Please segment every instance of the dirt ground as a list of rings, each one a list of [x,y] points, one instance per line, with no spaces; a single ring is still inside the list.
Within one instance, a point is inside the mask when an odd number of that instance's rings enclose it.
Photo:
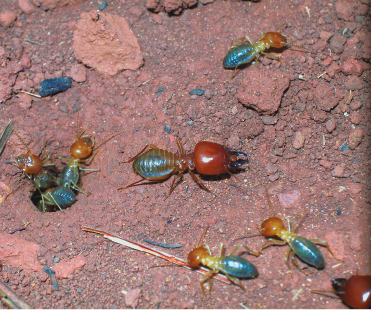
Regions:
[[[70,1],[2,0],[0,11],[2,58],[0,69],[0,130],[13,118],[15,128],[34,153],[40,154],[42,142],[53,156],[70,156],[69,148],[76,136],[83,128],[99,142],[112,133],[123,133],[103,145],[90,167],[100,172],[81,172],[80,186],[91,195],[77,194],[77,202],[63,212],[42,213],[32,204],[29,193],[34,184],[11,163],[17,155],[26,151],[17,136],[12,134],[1,157],[0,186],[0,279],[33,308],[347,308],[338,300],[310,293],[314,289],[330,289],[331,278],[371,273],[370,258],[370,96],[370,1],[263,0],[259,2],[220,0],[198,2],[190,8],[181,1],[158,1],[155,11],[148,10],[145,3],[137,0],[108,1],[106,8],[101,1]],[[103,239],[97,234],[82,232],[79,224],[116,234],[147,245],[143,239],[170,244],[182,244],[178,249],[159,249],[185,259],[205,228],[210,225],[205,240],[214,254],[218,254],[220,243],[224,243],[228,252],[242,242],[257,251],[266,239],[260,236],[235,240],[243,236],[258,235],[257,225],[273,214],[264,195],[267,187],[275,215],[296,220],[306,213],[297,231],[306,238],[326,239],[340,262],[321,246],[326,262],[325,269],[305,268],[306,275],[294,267],[292,277],[285,262],[287,246],[271,246],[258,258],[246,253],[240,255],[255,264],[259,271],[259,278],[241,281],[248,291],[213,279],[211,294],[203,297],[199,282],[199,274]],[[116,190],[139,179],[129,164],[119,163],[138,153],[147,142],[176,153],[176,137],[181,138],[185,150],[190,153],[198,141],[204,140],[217,142],[247,154],[250,161],[236,174],[200,178],[216,197],[203,190],[186,174],[171,196],[165,201],[171,181]],[[76,57],[74,40],[80,15],[100,8],[103,13],[125,18],[139,44],[143,59],[138,60],[139,69],[104,73]],[[279,31],[290,39],[291,47],[269,51],[281,54],[281,62],[262,56],[259,63],[241,67],[227,84],[233,70],[225,70],[221,63],[233,39],[248,36],[254,42],[259,41],[261,32],[274,31],[283,23],[288,24]],[[74,81],[70,90],[38,99],[21,91],[34,93],[42,79],[71,76]],[[49,277],[42,269],[45,265],[57,271],[59,290],[54,290]],[[56,159],[55,174],[63,168],[63,161]],[[10,234],[12,230],[30,222],[26,229]],[[195,89],[205,90],[202,96],[188,94]],[[304,47],[313,53],[294,46]]]

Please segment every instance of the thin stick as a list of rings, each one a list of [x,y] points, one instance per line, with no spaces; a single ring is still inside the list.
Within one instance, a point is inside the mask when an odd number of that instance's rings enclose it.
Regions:
[[[183,246],[180,244],[174,245],[168,244],[164,244],[153,241],[151,241],[147,239],[143,239],[144,242],[157,246],[159,246],[165,248],[180,248]]]
[[[6,143],[12,132],[13,131],[12,120],[10,120],[6,126],[2,134],[1,133],[0,142],[0,155],[1,155],[5,147]]]
[[[7,298],[16,304],[19,308],[24,309],[31,309],[32,307],[20,298],[4,283],[0,280],[0,295],[6,295],[2,298],[6,297]]]
[[[31,96],[38,97],[36,98],[41,98],[41,96],[37,94],[32,93],[22,90],[19,92],[27,94]]]
[[[203,267],[196,269],[192,268],[182,259],[166,253],[161,251],[155,250],[154,248],[142,245],[142,244],[134,242],[106,232],[80,225],[80,226],[83,231],[91,232],[104,235],[103,236],[107,239],[133,249],[147,253],[161,258],[169,261],[178,265],[189,269],[194,270],[202,274],[207,275],[210,270]],[[223,274],[218,274],[213,277],[227,284],[232,284]]]

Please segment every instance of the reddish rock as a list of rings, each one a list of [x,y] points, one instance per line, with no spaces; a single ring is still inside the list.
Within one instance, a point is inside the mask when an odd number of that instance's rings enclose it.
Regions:
[[[328,41],[334,34],[333,32],[321,31],[320,34],[320,38],[325,41]]]
[[[17,100],[18,104],[21,109],[27,109],[31,108],[32,104],[32,97],[29,95],[24,93],[20,93],[18,96]]]
[[[363,185],[359,183],[350,183],[348,187],[348,188],[351,193],[356,194],[360,193],[363,189]]]
[[[351,110],[352,108],[353,112],[355,110],[357,110],[362,107],[362,102],[360,101],[352,101],[349,106]]]
[[[30,55],[29,55],[25,53],[23,53],[21,59],[20,58],[20,63],[24,69],[27,69],[31,67],[32,63],[31,64],[31,59]]]
[[[175,14],[180,14],[180,12],[184,9],[194,5],[197,3],[197,0],[147,0],[146,5],[147,8],[156,12],[164,11]]]
[[[301,149],[304,145],[305,141],[305,137],[303,133],[300,131],[299,131],[295,133],[293,144],[293,148],[297,149]]]
[[[359,124],[362,122],[362,118],[360,113],[356,111],[352,111],[350,115],[350,121],[354,124],[358,125]]]
[[[325,59],[322,63],[326,68],[328,66],[332,63],[333,59],[332,57],[331,57],[329,57]]]
[[[22,70],[22,65],[14,61],[9,61],[9,53],[6,52],[3,47],[0,46],[0,103],[4,102],[6,99],[10,98],[12,91],[12,86],[14,85],[19,72]]]
[[[246,69],[250,72],[244,79],[241,84],[241,86],[237,96],[240,102],[249,107],[251,107],[261,113],[272,114],[276,112],[280,106],[283,93],[289,86],[290,80],[285,74],[277,70],[273,70],[258,68],[256,66]]]
[[[327,72],[329,77],[332,78],[338,73],[342,71],[342,67],[340,66],[335,62],[330,65],[330,67],[326,70]]]
[[[364,131],[363,130],[358,128],[358,129],[353,130],[349,136],[348,143],[348,145],[350,149],[354,149],[360,144],[362,140],[364,135]]]
[[[344,177],[344,173],[346,164],[344,163],[343,163],[340,165],[335,167],[332,172],[332,176],[335,177],[341,178]]]
[[[162,24],[163,22],[162,17],[158,14],[152,14],[151,17],[154,22],[158,24]]]
[[[125,296],[125,303],[127,307],[130,307],[135,309],[138,305],[139,303],[139,299],[141,295],[141,289],[137,288],[135,289],[130,289]]]
[[[281,193],[277,194],[277,197],[283,207],[289,207],[299,202],[299,200],[301,195],[300,191],[296,190],[292,190],[294,191],[283,193]]]
[[[332,119],[328,120],[325,124],[326,130],[330,133],[332,133],[336,128],[336,121],[335,119]]]
[[[352,19],[352,15],[354,7],[354,2],[352,1],[344,0],[340,0],[336,2],[335,3],[335,7],[336,13],[339,19],[342,19],[347,21]]]
[[[332,162],[329,161],[325,159],[321,159],[319,162],[320,165],[327,169],[331,169],[332,165]]]
[[[336,107],[339,102],[340,99],[335,92],[333,87],[329,84],[323,81],[321,81],[314,90],[314,100],[318,108],[325,111],[329,111],[335,107]]]
[[[71,275],[77,270],[81,269],[86,263],[87,262],[85,257],[81,255],[78,256],[68,261],[62,261],[58,263],[54,266],[54,270],[57,278],[68,278],[69,275]]]
[[[9,26],[17,19],[17,15],[12,11],[7,10],[6,12],[0,13],[0,25],[3,26]]]
[[[58,7],[61,7],[73,2],[74,3],[81,2],[84,0],[32,0],[33,4],[37,6],[37,7],[41,7],[44,10],[50,10],[54,9]]]
[[[78,65],[74,65],[71,69],[70,75],[73,80],[77,82],[82,82],[86,81],[86,77],[87,73],[86,68],[85,66],[81,64],[76,64]]]
[[[214,2],[216,0],[199,0],[199,2],[205,5],[206,4]]]
[[[352,76],[349,80],[345,82],[345,86],[347,90],[359,90],[365,87],[368,87],[367,83],[361,78],[356,76]]]
[[[42,272],[43,268],[40,264],[37,258],[37,253],[40,247],[37,243],[28,241],[14,235],[0,233],[0,264],[4,266],[9,265],[13,267],[22,268],[26,273],[37,272]]]
[[[29,14],[35,11],[36,9],[36,7],[32,4],[31,0],[18,0],[18,5],[20,8],[24,13]]]
[[[102,74],[114,75],[125,69],[134,70],[138,69],[143,63],[143,57],[137,39],[130,29],[126,20],[122,17],[106,13],[92,11],[88,13],[82,13],[76,27],[74,34],[74,40],[73,47],[76,58],[88,66],[93,68]]]
[[[346,42],[346,38],[340,34],[335,34],[330,40],[330,45],[333,52],[338,53],[342,52],[344,49],[344,45]]]
[[[362,74],[363,70],[362,66],[357,59],[348,59],[342,66],[342,72],[346,75],[354,75],[359,76]]]

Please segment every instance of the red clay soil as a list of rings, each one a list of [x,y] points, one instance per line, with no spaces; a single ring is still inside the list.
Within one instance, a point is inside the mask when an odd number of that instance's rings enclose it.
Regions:
[[[0,11],[0,130],[13,118],[15,129],[35,154],[41,152],[43,142],[51,155],[69,157],[69,147],[82,128],[99,142],[112,133],[123,133],[103,145],[90,166],[100,172],[81,172],[80,186],[91,195],[77,194],[77,202],[63,212],[40,213],[29,198],[34,184],[9,162],[26,150],[16,135],[12,134],[1,157],[0,188],[0,279],[25,301],[35,308],[347,308],[338,300],[310,293],[314,289],[330,289],[330,279],[370,273],[370,111],[370,0],[317,1],[313,0],[205,1],[188,8],[194,2],[172,1],[153,1],[154,11],[148,10],[143,0],[109,0],[105,9],[102,1],[2,0]],[[242,236],[258,235],[257,226],[273,213],[283,219],[297,220],[306,213],[297,231],[304,237],[325,239],[341,262],[332,257],[326,248],[320,247],[326,261],[326,267],[320,271],[309,266],[301,272],[294,266],[292,277],[285,262],[287,246],[272,246],[257,258],[245,253],[241,255],[255,264],[259,271],[259,278],[241,281],[248,291],[213,279],[211,294],[203,297],[199,282],[199,274],[103,239],[97,234],[82,232],[79,223],[144,243],[142,239],[183,246],[165,251],[184,259],[197,242],[205,227],[210,226],[205,239],[213,254],[218,254],[220,243],[224,243],[228,252],[241,242],[258,251],[266,239],[261,236],[237,240]],[[212,177],[200,176],[216,197],[201,189],[187,173],[167,201],[163,201],[172,181],[116,190],[139,179],[129,164],[120,163],[138,153],[147,142],[176,153],[176,137],[180,137],[187,153],[201,140],[213,141],[248,154],[249,161],[239,173]],[[284,22],[288,25],[279,30],[289,38],[293,47],[269,51],[281,54],[281,62],[262,56],[258,64],[243,66],[228,83],[233,70],[225,70],[221,63],[233,39],[248,36],[254,42],[259,41],[261,32],[274,31]],[[103,23],[96,30],[97,44],[114,44],[118,69],[98,70],[100,59],[87,64],[86,59],[74,51],[84,42],[75,42],[84,15]],[[35,93],[42,79],[71,76],[74,84],[67,91],[39,99],[22,91]],[[141,48],[131,44],[115,25],[128,23]],[[49,277],[42,269],[46,265],[57,272],[59,290],[54,290]],[[133,56],[139,67],[142,59],[129,53],[142,53],[144,64],[135,71],[125,62]],[[56,175],[63,166],[62,160],[55,159],[56,167],[51,169]],[[274,212],[269,208],[265,195],[267,186]],[[203,95],[189,95],[194,88],[204,90]],[[9,233],[29,222],[25,230]],[[294,46],[310,48],[312,54]]]

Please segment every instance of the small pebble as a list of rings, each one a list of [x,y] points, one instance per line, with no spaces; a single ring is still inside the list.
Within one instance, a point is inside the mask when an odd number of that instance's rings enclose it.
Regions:
[[[340,216],[342,211],[339,209],[337,211],[337,215]]]
[[[161,87],[160,87],[155,91],[155,95],[156,94],[162,93],[165,89],[165,87],[163,86]]]
[[[332,172],[332,176],[335,177],[341,178],[344,177],[345,165],[346,164],[342,164],[340,165],[335,167]]]
[[[293,143],[293,148],[297,149],[301,149],[304,145],[305,141],[305,137],[304,134],[300,131],[299,131],[295,133],[295,137]]]
[[[332,162],[329,161],[325,159],[321,159],[319,162],[320,165],[327,169],[330,169],[332,166]]]
[[[214,95],[212,91],[210,90],[205,90],[205,94],[204,94],[207,99],[211,99],[213,96]]]
[[[339,148],[339,150],[343,152],[344,151],[348,150],[349,148],[347,142],[344,142]]]
[[[193,122],[195,121],[191,120],[186,123],[191,126],[195,123]]]
[[[54,259],[54,263],[58,263],[59,261],[59,257],[55,257]]]
[[[103,1],[103,2],[104,3],[100,4],[99,9],[101,11],[105,9],[107,7],[108,3],[107,1]]]
[[[363,190],[363,185],[359,183],[351,183],[348,188],[349,188],[349,191],[354,194],[357,194]]]
[[[354,110],[352,111],[357,110],[362,107],[362,102],[360,101],[353,101],[355,102],[351,102],[350,105],[350,109]]]
[[[271,163],[269,163],[266,167],[267,174],[270,175],[276,173],[278,171],[278,167],[274,165]]]
[[[263,117],[262,115],[262,120],[263,124],[268,125],[273,125],[277,123],[278,122],[278,118],[276,117],[264,115]]]
[[[361,114],[359,112],[355,111],[353,111],[350,115],[350,120],[352,123],[357,125],[361,123],[362,119]]]
[[[72,81],[70,77],[60,77],[62,78],[47,79],[43,80],[40,84],[38,88],[40,97],[43,97],[55,94],[61,92],[65,91],[71,87],[72,85]]]
[[[171,128],[167,125],[166,126],[165,124],[164,129],[169,135],[171,132]]]
[[[279,173],[274,173],[276,174],[269,175],[268,178],[270,182],[273,182],[279,179]]]
[[[354,149],[360,144],[362,140],[364,135],[364,131],[361,129],[356,129],[352,131],[352,132],[349,136],[348,145],[350,149]]]
[[[196,95],[200,96],[204,95],[205,91],[206,90],[200,89],[194,89],[188,92],[190,93],[188,94],[192,95]]]
[[[336,123],[335,119],[332,119],[328,120],[325,124],[326,130],[330,133],[332,133],[336,128]]]

